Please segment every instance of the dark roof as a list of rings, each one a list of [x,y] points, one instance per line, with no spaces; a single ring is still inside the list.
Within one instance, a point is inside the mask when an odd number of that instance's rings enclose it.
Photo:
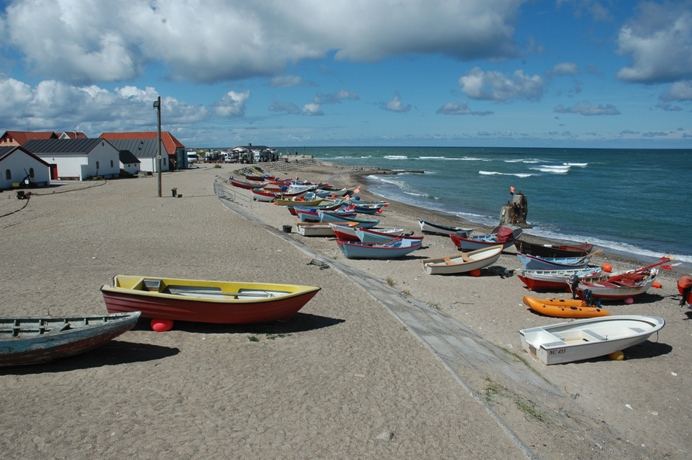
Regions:
[[[155,158],[158,153],[157,140],[155,139],[151,140],[133,139],[114,139],[108,141],[119,150],[128,150],[138,158]],[[162,147],[162,155],[166,155],[164,150]]]
[[[7,157],[16,151],[20,151],[33,158],[46,166],[50,166],[47,162],[42,159],[29,151],[25,148],[20,146],[12,146],[8,147],[0,147],[0,161]]]
[[[21,145],[25,145],[28,142],[32,140],[45,139],[54,139],[58,137],[56,133],[52,131],[46,132],[20,131],[7,131],[3,134],[2,138],[13,139]]]
[[[136,163],[141,163],[140,161],[131,151],[127,150],[120,150],[119,153],[119,161],[125,164]]]
[[[87,154],[95,148],[100,142],[108,142],[98,138],[91,138],[89,139],[63,139],[37,140],[29,141],[24,147],[33,153],[38,154],[53,154],[58,155],[83,154]]]

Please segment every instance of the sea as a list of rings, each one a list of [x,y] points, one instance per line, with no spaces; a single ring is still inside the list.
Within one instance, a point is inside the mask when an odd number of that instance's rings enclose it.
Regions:
[[[692,267],[692,150],[627,149],[427,147],[308,147],[284,149],[340,165],[382,168],[402,171],[394,175],[370,175],[368,190],[384,198],[450,214],[481,225],[494,226],[499,222],[501,208],[510,198],[510,185],[525,195],[528,201],[528,222],[532,227],[524,231],[534,235],[595,244],[610,252],[643,261],[653,260],[663,255],[670,255],[685,266]]]

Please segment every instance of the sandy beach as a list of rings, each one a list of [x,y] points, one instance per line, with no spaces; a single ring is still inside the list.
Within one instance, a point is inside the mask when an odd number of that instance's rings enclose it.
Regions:
[[[228,458],[687,458],[691,455],[689,399],[692,390],[688,352],[692,332],[687,309],[679,307],[674,274],[661,272],[662,289],[652,290],[632,305],[614,304],[611,312],[664,316],[667,324],[658,337],[626,351],[624,362],[605,359],[546,367],[521,351],[518,329],[560,321],[531,314],[520,302],[526,291],[516,276],[506,276],[520,264],[510,253],[480,277],[437,277],[424,274],[421,259],[449,255],[455,251],[448,238],[425,235],[425,248],[404,259],[392,261],[347,260],[332,238],[306,238],[279,230],[297,220],[281,207],[253,201],[248,191],[232,187],[224,181],[240,165],[205,166],[163,175],[164,198],[157,197],[154,177],[86,183],[37,190],[28,203],[8,192],[0,193],[3,316],[90,313],[106,312],[99,288],[117,274],[162,275],[173,277],[277,282],[321,286],[321,292],[291,321],[247,328],[179,324],[169,333],[153,333],[144,324],[100,349],[81,356],[40,366],[1,370],[3,450],[7,458],[223,457]],[[274,174],[352,186],[363,171],[305,160],[261,164]],[[382,224],[418,231],[417,220],[424,217],[458,225],[459,220],[393,202],[384,213]],[[616,270],[634,266],[619,259]],[[170,196],[174,186],[183,197]],[[310,262],[318,258],[328,269]]]

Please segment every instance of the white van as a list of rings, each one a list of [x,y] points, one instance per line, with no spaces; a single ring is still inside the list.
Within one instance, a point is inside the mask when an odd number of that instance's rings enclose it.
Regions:
[[[187,161],[188,165],[191,165],[197,162],[198,161],[198,157],[196,152],[187,152]]]

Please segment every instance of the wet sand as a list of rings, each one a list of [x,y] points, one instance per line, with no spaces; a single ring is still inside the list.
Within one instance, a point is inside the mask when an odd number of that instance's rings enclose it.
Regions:
[[[518,329],[557,321],[531,314],[520,304],[524,290],[516,277],[500,278],[494,269],[479,277],[435,277],[424,274],[420,259],[454,252],[446,237],[425,236],[426,248],[401,261],[353,261],[344,259],[333,240],[281,233],[279,227],[296,222],[284,208],[252,201],[248,192],[222,183],[238,165],[207,166],[163,175],[165,197],[157,198],[155,178],[119,180],[80,190],[83,184],[70,185],[71,193],[33,196],[26,208],[1,218],[3,263],[1,315],[6,316],[105,312],[99,288],[117,273],[210,279],[255,280],[317,285],[323,290],[290,322],[250,327],[230,327],[177,324],[173,331],[157,335],[143,325],[90,354],[41,366],[1,370],[3,451],[8,458],[50,457],[191,457],[225,457],[514,458],[523,456],[579,458],[688,458],[692,443],[688,440],[690,380],[687,353],[692,332],[684,310],[676,305],[674,278],[663,276],[663,287],[636,304],[612,306],[613,313],[655,314],[667,318],[658,343],[648,343],[625,352],[626,361],[601,360],[548,367],[532,361],[520,349]],[[273,163],[269,169],[281,175],[352,184],[351,170],[309,162]],[[434,217],[409,206],[391,203],[382,223],[417,230],[417,218]],[[0,194],[0,216],[24,205],[7,192]],[[514,256],[504,254],[497,265],[505,269],[519,268]],[[331,266],[326,270],[309,262],[319,256]],[[177,187],[182,198],[171,198],[171,187]]]

